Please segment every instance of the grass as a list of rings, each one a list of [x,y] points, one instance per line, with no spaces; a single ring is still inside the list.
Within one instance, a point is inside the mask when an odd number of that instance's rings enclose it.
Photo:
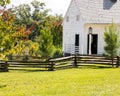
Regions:
[[[44,71],[34,71],[30,70],[22,71],[12,71],[4,73],[0,73],[0,96],[120,96],[120,69],[114,68],[109,68],[93,69],[87,68],[83,69],[79,68],[76,69],[72,68],[74,69],[59,70],[50,72]]]

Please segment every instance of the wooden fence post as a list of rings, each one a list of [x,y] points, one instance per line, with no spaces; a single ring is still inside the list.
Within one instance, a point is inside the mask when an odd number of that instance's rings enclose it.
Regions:
[[[2,62],[4,61],[0,62],[0,72],[8,72],[8,63],[6,62]]]
[[[28,55],[26,55],[23,57],[23,61],[28,61],[29,59]]]
[[[74,58],[74,67],[78,67],[77,64],[77,55],[75,55]]]
[[[6,60],[5,65],[5,72],[8,72],[9,71],[8,68],[9,65]]]
[[[117,55],[117,60],[116,67],[117,69],[120,65],[120,57],[118,56]]]
[[[55,62],[53,61],[49,61],[49,67],[48,71],[53,71],[54,69]]]

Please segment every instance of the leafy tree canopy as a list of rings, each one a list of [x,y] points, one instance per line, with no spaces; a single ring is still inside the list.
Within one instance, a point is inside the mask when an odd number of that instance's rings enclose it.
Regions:
[[[19,26],[14,23],[14,21],[16,17],[14,14],[10,13],[10,11],[6,10],[8,11],[4,11],[4,12],[0,17],[0,40],[1,38],[0,43],[0,48],[2,48],[2,50],[1,50],[3,53],[8,52],[13,48],[14,48],[19,40],[23,40],[26,36],[25,31],[25,27],[23,26]]]
[[[0,5],[2,6],[6,5],[10,3],[10,0],[0,0]]]
[[[21,6],[16,7],[12,10],[14,14],[15,13],[17,15],[16,24],[23,25],[25,25],[27,29],[28,28],[32,25],[32,24],[35,20],[37,23],[38,24],[34,26],[34,30],[32,30],[32,31],[29,38],[32,40],[33,40],[37,37],[35,36],[39,36],[40,34],[40,30],[42,27],[43,26],[44,26],[46,21],[48,20],[46,19],[48,16],[49,9],[45,9],[45,4],[42,2],[40,2],[36,0],[35,0],[31,2],[31,5],[25,4],[19,5]]]
[[[12,8],[8,10],[4,10],[5,6],[4,8],[3,6],[2,13],[0,16],[0,40],[1,38],[0,45],[0,52],[6,55],[7,54],[15,54],[26,55],[24,54],[26,50],[29,50],[29,55],[39,55],[49,57],[53,56],[54,53],[56,49],[59,49],[57,53],[56,54],[60,53],[61,52],[60,50],[62,46],[62,26],[61,24],[63,19],[61,15],[55,15],[57,16],[49,15],[49,9],[45,9],[45,4],[36,0],[35,0],[31,2],[31,5],[25,4],[19,5],[18,7]],[[9,0],[4,3],[3,5],[8,3]]]

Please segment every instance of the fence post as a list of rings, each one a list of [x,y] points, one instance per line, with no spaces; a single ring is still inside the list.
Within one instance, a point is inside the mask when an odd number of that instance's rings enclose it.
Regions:
[[[0,63],[0,72],[8,72],[8,63],[3,61],[1,62]]]
[[[29,59],[28,55],[26,55],[23,57],[23,61],[28,61]]]
[[[120,65],[120,57],[118,56],[117,55],[117,60],[116,67],[117,69]]]
[[[74,67],[78,67],[77,64],[77,55],[74,55]]]
[[[9,71],[8,68],[9,65],[6,60],[5,65],[5,72],[8,72]]]
[[[48,71],[53,71],[54,69],[55,62],[53,61],[49,61],[49,67]]]

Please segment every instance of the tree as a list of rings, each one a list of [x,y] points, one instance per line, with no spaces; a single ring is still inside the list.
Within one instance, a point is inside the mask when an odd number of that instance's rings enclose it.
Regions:
[[[25,27],[23,26],[19,26],[14,23],[14,22],[16,18],[15,14],[12,14],[9,10],[5,10],[7,11],[4,11],[2,15],[0,17],[0,48],[2,48],[1,52],[7,54],[9,53],[11,49],[15,48],[18,43],[20,40],[24,40],[24,37],[25,39],[27,35],[25,33]]]
[[[10,3],[10,0],[0,0],[0,15],[3,14],[4,10],[5,12],[6,6],[6,5]]]
[[[27,41],[23,43],[24,47],[22,51],[24,55],[26,55],[26,51],[28,51],[28,55],[30,56],[34,56],[38,55],[39,46],[37,42],[34,42],[30,40]]]
[[[36,0],[35,0],[31,2],[31,6],[27,4],[23,4],[19,6],[14,8],[14,9],[11,11],[17,15],[16,24],[23,25],[25,25],[27,29],[28,28],[32,25],[32,24],[35,20],[37,23],[38,24],[33,27],[35,27],[33,31],[32,29],[30,36],[29,35],[29,39],[34,41],[35,38],[40,35],[40,31],[42,27],[43,28],[44,25],[45,27],[45,22],[47,21],[46,17],[47,19],[49,10],[47,9],[45,9],[45,4]]]
[[[10,0],[0,0],[0,5],[2,6],[6,5],[10,3]]]
[[[53,55],[54,51],[53,38],[53,36],[51,34],[50,28],[48,23],[46,23],[46,27],[44,27],[44,30],[41,30],[41,34],[39,40],[40,38],[40,49],[39,47],[40,53],[41,55],[47,57],[51,57]]]
[[[29,36],[29,40],[32,40],[33,42],[29,44],[33,44],[34,42],[39,43],[40,47],[39,48],[40,52],[41,53],[37,52],[38,54],[36,55],[40,55],[39,54],[43,56],[44,55],[45,57],[45,55],[50,57],[50,55],[51,57],[54,51],[53,49],[55,48],[57,52],[55,53],[60,53],[62,48],[61,49],[62,45],[62,19],[63,19],[61,15],[59,15],[53,16],[48,14],[49,10],[50,9],[45,9],[45,4],[36,0],[32,1],[31,4],[33,6],[27,5],[29,4],[24,4],[14,8],[15,9],[11,11],[15,14],[16,14],[16,19],[15,24],[19,25],[19,26],[23,25],[26,26],[26,29],[30,29],[30,25],[31,27],[32,26],[32,28],[33,29],[28,36]],[[36,24],[33,23],[36,22],[37,22]],[[35,25],[33,27],[32,25],[33,25],[33,24]]]
[[[105,29],[104,36],[104,40],[106,44],[104,48],[105,51],[107,55],[111,57],[112,61],[112,66],[113,64],[114,57],[118,54],[119,43],[120,45],[119,40],[119,33],[117,29],[117,28],[113,22],[112,24],[111,24],[107,27]]]
[[[47,19],[49,21],[47,21],[49,24],[50,29],[51,33],[51,34],[53,37],[53,44],[55,48],[55,49],[53,57],[61,57],[62,55],[62,19],[63,21],[62,15],[58,15],[56,14],[55,16],[51,15],[49,15]]]
[[[55,16],[49,16],[50,20],[49,21],[51,28],[51,32],[53,36],[53,43],[55,47],[60,47],[61,49],[62,45],[62,19],[63,21],[62,15],[57,15]]]
[[[25,25],[25,24],[20,25],[20,23],[15,22],[18,20],[18,16],[17,18],[16,13],[13,14],[11,7],[10,9],[6,9],[5,7],[1,7],[2,9],[0,11],[0,58],[1,56],[4,57],[7,55],[14,54],[18,55],[23,54],[21,55],[25,54],[22,52],[25,51],[26,48],[29,48],[30,52],[31,50],[30,55],[32,55],[36,54],[37,49],[38,51],[38,47],[37,43],[35,43],[31,41],[28,42],[28,37],[33,29],[34,29],[34,25],[36,25],[36,22],[35,21],[32,23],[31,24],[27,29]],[[22,21],[25,21],[23,18]],[[25,12],[21,13],[22,14]],[[27,14],[26,16],[28,16]],[[28,8],[29,10],[29,7]]]
[[[23,5],[19,5],[19,6],[12,9],[11,11],[15,14],[16,14],[16,18],[17,16],[16,20],[16,24],[22,25],[26,25],[26,28],[28,28],[32,23],[33,22],[31,18],[31,12],[30,14],[31,10],[31,7],[27,4],[21,4]]]

